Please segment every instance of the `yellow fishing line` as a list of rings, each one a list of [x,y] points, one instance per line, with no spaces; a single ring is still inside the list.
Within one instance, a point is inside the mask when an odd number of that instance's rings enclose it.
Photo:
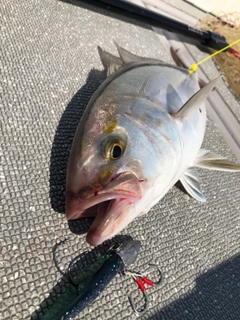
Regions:
[[[199,62],[195,64],[192,65],[188,70],[188,71],[190,74],[196,71],[196,70],[198,66],[199,65],[209,59],[220,53],[225,50],[239,42],[240,42],[240,37],[239,39],[233,42],[227,46],[218,51],[217,51],[203,59]]]

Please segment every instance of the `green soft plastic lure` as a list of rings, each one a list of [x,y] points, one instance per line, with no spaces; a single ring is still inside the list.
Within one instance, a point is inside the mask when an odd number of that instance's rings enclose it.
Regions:
[[[54,303],[49,308],[44,315],[39,318],[42,320],[65,320],[79,313],[95,300],[107,286],[110,282],[118,273],[126,268],[136,260],[140,249],[141,242],[136,240],[134,241],[128,241],[122,244],[115,250],[111,250],[102,256],[92,264],[71,278],[71,282],[65,291],[59,294]]]

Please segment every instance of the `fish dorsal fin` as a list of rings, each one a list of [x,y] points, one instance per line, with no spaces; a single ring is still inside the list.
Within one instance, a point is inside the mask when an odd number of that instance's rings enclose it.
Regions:
[[[99,47],[98,46],[98,50],[101,61],[104,67],[107,71],[107,76],[109,76],[116,72],[122,65],[123,64],[121,59],[120,58],[113,55],[105,51],[104,51]]]
[[[203,149],[200,149],[196,158],[193,164],[197,167],[204,168],[212,170],[227,171],[240,171],[240,165],[233,162],[221,156],[211,152],[211,151]]]
[[[125,64],[137,61],[142,61],[145,59],[131,53],[125,49],[120,46],[114,41],[114,42],[116,46],[121,59],[124,64]]]
[[[108,77],[116,72],[121,66],[121,65],[115,63],[111,63],[107,69],[107,77]]]
[[[208,95],[212,90],[215,86],[220,77],[220,76],[210,82],[205,86],[197,92],[183,105],[179,111],[171,115],[174,117],[174,118],[183,120],[184,119],[189,117],[193,112],[199,108],[206,99]]]
[[[185,172],[180,179],[181,182],[184,187],[189,194],[198,201],[203,202],[207,201],[206,200],[201,190],[196,168],[188,168]]]
[[[141,57],[131,53],[125,49],[120,46],[114,41],[114,42],[116,46],[123,64],[126,64],[134,62],[145,61],[155,61],[160,62],[162,61],[153,58],[149,58]]]

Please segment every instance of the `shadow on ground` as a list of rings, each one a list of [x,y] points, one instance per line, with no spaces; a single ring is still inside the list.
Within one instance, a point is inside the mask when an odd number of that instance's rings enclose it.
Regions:
[[[150,316],[147,320],[218,320],[236,320],[240,319],[240,254],[239,254],[226,261],[214,268],[199,276],[196,281],[196,285],[193,291]]]
[[[106,77],[106,70],[101,71],[93,69],[89,74],[85,84],[73,97],[64,111],[57,127],[51,151],[50,168],[50,187],[49,194],[52,207],[54,211],[61,213],[65,213],[65,195],[66,175],[67,163],[73,138],[79,122],[84,111],[91,97]],[[69,227],[72,232],[76,234],[83,234],[88,230],[93,220],[92,218],[83,218],[79,220],[69,221]]]
[[[148,317],[147,320],[240,320],[240,255],[236,255],[223,263],[201,275],[197,278],[195,287],[193,291],[172,303],[162,309],[159,302],[159,310]],[[37,310],[32,315],[31,320],[50,319],[54,319],[57,313],[64,306],[68,305],[75,295],[75,290],[70,281],[68,272],[63,272],[59,266],[57,256],[57,252],[60,246],[64,245],[65,240],[53,246],[53,258],[57,269],[62,275],[61,280],[54,286],[49,295],[41,304]],[[131,240],[130,236],[117,236],[113,239],[108,241],[89,252],[83,253],[72,260],[71,272],[83,272],[84,276],[86,268],[90,271],[89,266],[102,256],[112,244]],[[75,317],[78,313],[77,308],[73,311]],[[156,307],[157,301],[151,303]],[[69,316],[74,316],[70,312]]]
[[[56,212],[63,213],[65,212],[65,193],[66,173],[67,163],[72,142],[77,126],[86,107],[91,97],[106,77],[106,71],[91,70],[88,76],[86,83],[73,97],[62,115],[57,128],[51,150],[50,169],[50,192],[51,206]]]

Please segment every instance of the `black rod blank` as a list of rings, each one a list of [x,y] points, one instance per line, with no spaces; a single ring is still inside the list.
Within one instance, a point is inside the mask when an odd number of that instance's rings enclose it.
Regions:
[[[96,6],[107,10],[107,11],[116,13],[124,16],[147,24],[156,27],[172,32],[186,36],[190,38],[201,42],[202,44],[217,50],[219,50],[227,46],[228,44],[225,39],[225,37],[221,35],[211,31],[207,31],[193,27],[160,14],[154,12],[145,8],[138,6],[126,1],[121,0],[88,0],[87,2],[92,4]]]

